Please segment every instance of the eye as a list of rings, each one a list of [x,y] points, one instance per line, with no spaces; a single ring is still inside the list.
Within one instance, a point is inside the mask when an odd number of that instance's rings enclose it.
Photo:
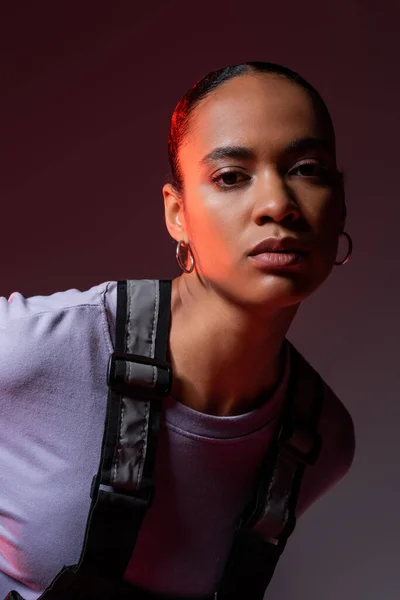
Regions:
[[[250,177],[239,171],[226,171],[216,175],[211,178],[211,181],[219,187],[222,188],[228,188],[236,186],[250,179]]]
[[[324,165],[320,163],[316,162],[305,162],[300,164],[289,172],[290,176],[291,175],[296,173],[294,172],[301,171],[301,177],[317,177],[326,176],[328,172],[328,168]]]

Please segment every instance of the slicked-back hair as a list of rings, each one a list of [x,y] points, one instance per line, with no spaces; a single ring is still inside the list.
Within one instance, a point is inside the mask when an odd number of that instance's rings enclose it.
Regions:
[[[320,109],[330,128],[334,132],[331,116],[323,99],[314,87],[297,73],[290,69],[278,64],[267,62],[248,62],[235,65],[227,66],[209,73],[190,88],[179,101],[172,114],[168,139],[168,156],[170,168],[170,182],[178,193],[183,194],[183,178],[179,163],[178,154],[184,138],[188,131],[191,116],[194,110],[206,96],[227,81],[236,77],[247,74],[257,74],[261,73],[272,74],[284,77],[307,90]]]

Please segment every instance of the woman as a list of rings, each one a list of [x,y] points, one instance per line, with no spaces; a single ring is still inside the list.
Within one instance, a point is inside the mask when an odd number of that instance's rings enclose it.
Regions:
[[[177,259],[185,273],[172,281],[171,308],[168,353],[174,375],[171,395],[165,401],[154,475],[156,493],[125,574],[125,581],[144,590],[174,597],[210,595],[215,592],[228,557],[238,517],[251,499],[262,462],[271,447],[284,406],[292,365],[286,334],[301,303],[327,278],[334,264],[345,264],[351,254],[351,239],[344,230],[346,212],[342,176],[336,165],[334,130],[326,107],[317,92],[293,71],[270,63],[246,63],[215,71],[193,86],[178,104],[172,117],[168,148],[173,178],[163,189],[167,230],[177,243]],[[106,386],[104,378],[108,357],[115,344],[116,282],[108,282],[82,293],[75,290],[26,300],[17,294],[0,305],[2,408],[0,513],[3,535],[0,544],[0,597],[15,588],[28,600],[36,599],[64,564],[73,564],[79,559],[90,501],[88,491],[98,464],[104,421]],[[305,470],[295,511],[299,515],[348,471],[354,455],[354,434],[351,416],[326,384],[319,426],[323,444],[317,462]],[[349,251],[343,261],[335,260],[341,233],[349,242]]]

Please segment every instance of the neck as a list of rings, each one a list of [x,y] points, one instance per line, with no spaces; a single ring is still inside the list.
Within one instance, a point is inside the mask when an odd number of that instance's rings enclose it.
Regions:
[[[277,384],[282,373],[284,353],[283,345],[287,331],[298,309],[298,305],[275,309],[268,308],[250,309],[229,302],[211,289],[205,287],[199,282],[180,276],[173,281],[172,294],[170,344],[169,352],[174,375],[172,397],[198,411],[221,416],[240,414],[250,410],[266,400]]]

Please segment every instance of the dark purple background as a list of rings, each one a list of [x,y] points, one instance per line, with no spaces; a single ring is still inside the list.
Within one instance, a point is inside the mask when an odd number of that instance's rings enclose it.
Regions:
[[[0,247],[2,262],[1,294],[6,296],[17,290],[26,295],[45,294],[73,287],[84,289],[108,279],[171,277],[178,273],[174,258],[174,246],[164,227],[161,188],[167,173],[166,143],[170,115],[176,102],[191,84],[211,69],[246,60],[272,60],[297,70],[322,92],[336,125],[339,166],[345,171],[348,208],[347,229],[354,240],[354,254],[350,264],[336,269],[324,286],[304,304],[291,330],[290,338],[328,381],[350,409],[357,427],[358,451],[352,471],[333,491],[318,502],[301,520],[277,572],[268,598],[279,600],[388,600],[398,599],[400,585],[398,548],[400,491],[399,398],[399,301],[400,207],[398,177],[399,169],[399,5],[386,0],[373,4],[354,0],[293,2],[147,2],[142,5],[132,2],[89,3],[54,2],[2,3],[0,10],[1,99],[0,104],[0,184],[2,204]]]

